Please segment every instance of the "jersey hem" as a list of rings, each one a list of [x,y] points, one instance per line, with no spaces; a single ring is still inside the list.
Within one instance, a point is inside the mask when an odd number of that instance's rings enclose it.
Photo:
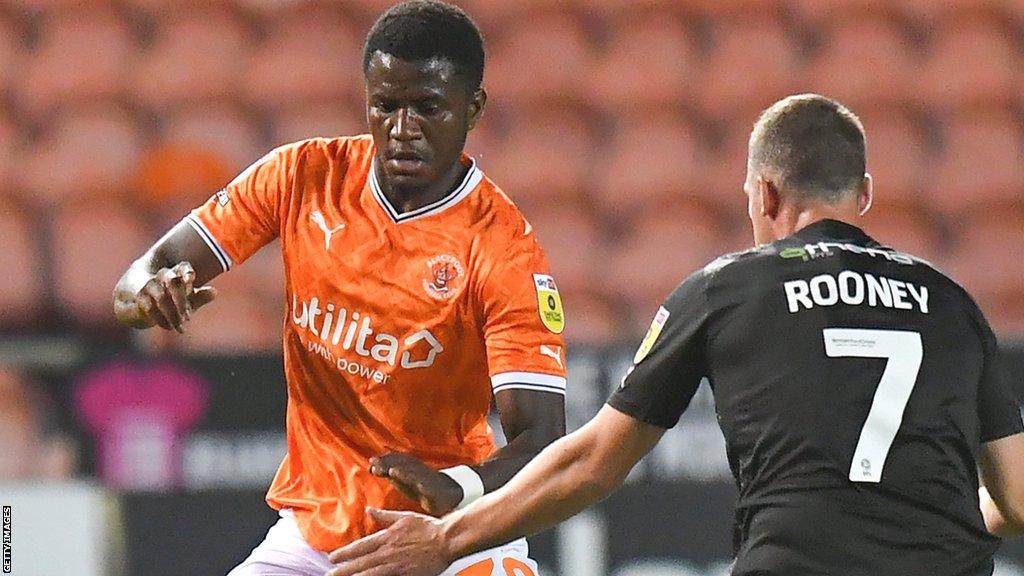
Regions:
[[[559,393],[564,395],[566,391],[566,378],[549,374],[528,372],[507,372],[496,374],[491,377],[492,388],[494,393],[503,390],[515,388]]]

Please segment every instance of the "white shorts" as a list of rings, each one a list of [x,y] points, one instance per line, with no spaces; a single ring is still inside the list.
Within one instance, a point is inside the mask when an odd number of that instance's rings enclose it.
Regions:
[[[278,521],[270,529],[264,541],[254,549],[248,558],[230,572],[227,576],[323,576],[335,566],[329,562],[327,554],[311,548],[302,535],[290,510],[282,510]],[[537,564],[528,557],[528,544],[523,538],[500,547],[476,553],[456,561],[440,576],[538,576]]]

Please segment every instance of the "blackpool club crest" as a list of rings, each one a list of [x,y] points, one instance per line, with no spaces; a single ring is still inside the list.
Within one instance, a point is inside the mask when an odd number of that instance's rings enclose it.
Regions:
[[[463,284],[462,279],[465,275],[464,267],[454,256],[443,254],[427,259],[426,266],[428,271],[422,282],[424,289],[429,296],[437,300],[449,300],[458,294]]]

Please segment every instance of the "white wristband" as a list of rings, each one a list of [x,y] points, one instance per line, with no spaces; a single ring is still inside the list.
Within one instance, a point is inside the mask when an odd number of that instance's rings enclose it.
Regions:
[[[462,465],[454,467],[440,470],[441,473],[447,475],[459,485],[463,491],[463,498],[455,509],[461,509],[467,506],[474,501],[484,495],[485,489],[482,480],[475,470],[465,465]]]

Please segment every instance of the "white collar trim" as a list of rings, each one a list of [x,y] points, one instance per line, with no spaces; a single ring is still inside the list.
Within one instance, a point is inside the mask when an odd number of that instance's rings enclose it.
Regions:
[[[370,185],[373,196],[394,222],[402,223],[437,214],[457,204],[477,188],[483,178],[483,172],[477,168],[476,161],[471,158],[471,163],[466,175],[460,184],[451,192],[439,200],[428,205],[401,214],[392,205],[382,191],[376,175],[376,159],[371,163],[370,174]]]

